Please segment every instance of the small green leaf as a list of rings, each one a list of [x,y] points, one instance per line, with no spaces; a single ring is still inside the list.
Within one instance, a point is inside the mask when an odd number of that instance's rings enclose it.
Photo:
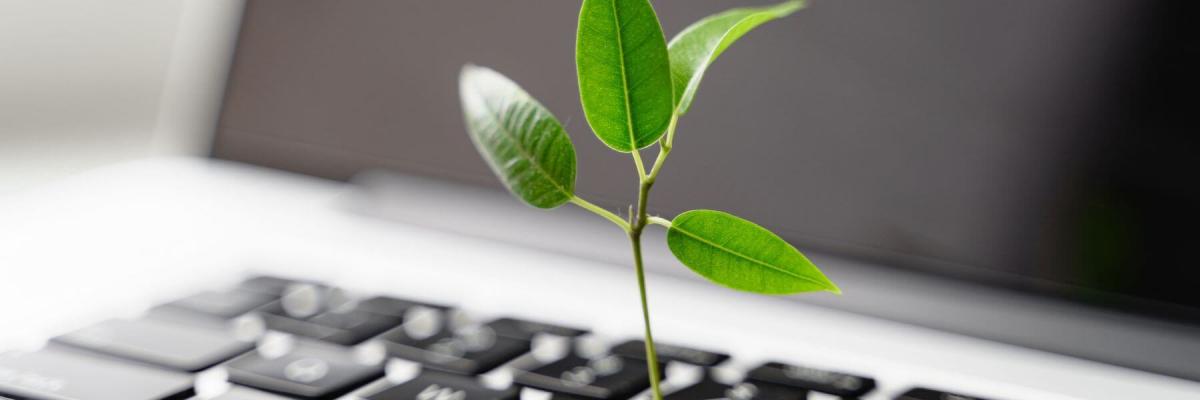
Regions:
[[[713,282],[739,290],[767,294],[788,294],[801,292],[824,291],[840,293],[840,289],[801,253],[785,241],[769,231],[751,222],[723,212],[708,210],[692,210],[679,215],[672,221],[667,237],[669,249],[685,265]]]
[[[689,109],[707,67],[732,44],[753,29],[769,21],[786,16],[804,7],[804,1],[797,0],[766,7],[743,8],[733,9],[707,17],[691,25],[672,39],[669,45],[669,55],[671,63],[671,71],[674,87],[675,102],[679,114],[685,114]]]
[[[570,139],[556,118],[516,84],[502,75],[488,68],[466,65],[460,73],[460,93],[467,129],[476,148],[494,172],[514,195],[530,205],[539,208],[553,208],[563,204],[573,197],[576,172],[576,154]]]
[[[648,0],[584,0],[580,14],[577,36],[576,58],[581,100],[588,122],[599,139],[614,150],[628,152],[651,145],[664,134],[674,109],[670,64],[662,30],[653,8]]]

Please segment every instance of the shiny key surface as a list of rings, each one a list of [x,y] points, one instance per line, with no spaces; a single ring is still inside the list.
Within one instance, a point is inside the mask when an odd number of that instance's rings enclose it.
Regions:
[[[146,318],[132,320],[113,319],[57,337],[56,342],[118,357],[153,364],[167,368],[185,371],[199,371],[252,349],[252,343],[236,340],[225,331],[186,325]]]
[[[645,361],[613,355],[607,355],[589,359],[572,354],[562,359],[531,370],[516,373],[515,380],[518,384],[555,393],[566,394],[574,397],[590,399],[626,399],[650,386]]]
[[[232,382],[290,396],[314,399],[324,399],[347,392],[368,381],[382,375],[382,369],[377,360],[367,360],[360,357],[350,348],[301,339],[285,354],[268,354],[275,350],[261,349],[241,356],[225,364]]]
[[[238,290],[242,290],[261,293],[278,297],[283,295],[288,289],[298,285],[310,285],[318,287],[323,287],[323,285],[316,284],[312,282],[295,280],[271,276],[255,276],[242,281],[237,287]]]
[[[876,385],[874,379],[860,376],[814,368],[802,366],[785,364],[777,362],[769,362],[750,371],[746,380],[776,384],[830,394],[845,398],[860,397],[872,391]]]
[[[289,398],[284,397],[239,386],[234,386],[225,392],[215,397],[209,398],[205,398],[205,400],[289,400]]]
[[[76,400],[171,400],[187,398],[192,393],[192,377],[186,374],[157,369],[151,367],[88,355],[78,351],[51,346],[32,352],[11,352],[0,354],[0,396],[15,397],[19,399]]]
[[[708,367],[714,366],[731,358],[728,354],[702,350],[662,343],[654,342],[659,361],[664,363],[677,362]],[[612,353],[627,357],[645,360],[646,350],[644,340],[629,340],[613,347]]]
[[[343,345],[354,345],[380,334],[400,324],[402,320],[398,317],[376,314],[355,309],[344,312],[336,311],[328,311],[306,319],[300,319],[273,314],[263,314],[262,318],[269,329]]]
[[[419,307],[431,310],[445,310],[443,306],[389,297],[379,296],[356,303],[348,301],[338,305],[336,300],[329,304],[321,304],[315,307],[323,311],[310,315],[304,315],[286,310],[286,301],[281,301],[278,307],[267,307],[261,310],[260,316],[269,329],[343,345],[354,345],[381,334],[401,324],[406,314]],[[310,301],[321,301],[319,298]],[[301,295],[294,293],[290,296]]]
[[[459,374],[472,375],[487,371],[530,351],[531,345],[530,339],[499,334],[491,324],[485,324],[452,329],[445,326],[430,328],[435,330],[432,334],[421,332],[424,328],[413,329],[411,325],[402,326],[383,335],[379,339],[393,356],[421,363],[430,368]]]
[[[490,389],[482,385],[475,378],[434,371],[425,371],[411,380],[367,396],[366,400],[405,400],[424,399],[435,400],[439,399],[456,400],[514,400],[518,398],[518,392],[516,388],[501,390]]]
[[[589,332],[588,330],[536,321],[507,317],[494,320],[488,323],[499,335],[530,340],[535,336],[541,334],[551,335],[565,337],[577,337],[585,334]]]
[[[896,400],[988,400],[983,398],[961,394],[952,393],[939,390],[924,388],[914,388],[897,397]]]
[[[732,386],[716,382],[710,379],[705,379],[700,382],[665,395],[664,400],[684,400],[707,399],[736,400],[803,400],[807,398],[807,392],[803,390],[790,388],[771,384],[743,382]]]
[[[377,296],[362,301],[357,304],[356,308],[368,312],[402,318],[410,311],[418,307],[441,311],[445,311],[451,308],[445,305],[386,296]]]
[[[276,296],[257,292],[240,290],[228,290],[226,291],[206,291],[160,305],[151,310],[151,312],[174,312],[195,313],[222,319],[230,319],[247,313],[264,306],[276,300]]]

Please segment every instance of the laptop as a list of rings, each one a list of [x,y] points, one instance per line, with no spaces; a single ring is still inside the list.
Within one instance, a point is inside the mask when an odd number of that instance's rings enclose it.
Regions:
[[[1187,257],[1200,204],[1191,162],[1196,122],[1183,111],[1196,86],[1195,6],[1181,2],[890,2],[820,1],[788,19],[765,25],[736,44],[713,66],[688,118],[680,123],[675,155],[658,180],[652,210],[667,216],[695,207],[726,210],[759,222],[801,248],[844,292],[772,298],[715,287],[682,266],[666,251],[664,231],[650,230],[645,245],[651,308],[667,399],[1200,399],[1200,277]],[[0,312],[0,400],[303,399],[649,399],[636,282],[622,233],[590,214],[567,208],[547,212],[528,208],[504,192],[475,152],[462,125],[455,80],[463,63],[485,64],[515,79],[562,119],[579,153],[579,192],[601,206],[621,211],[634,195],[628,160],[595,141],[580,110],[572,55],[577,1],[304,2],[259,0],[246,2],[236,42],[205,57],[232,57],[227,76],[193,76],[196,87],[225,88],[218,107],[173,102],[173,114],[220,115],[189,127],[217,126],[206,157],[151,159],[98,168],[0,201]],[[655,3],[668,35],[731,4],[714,0]]]

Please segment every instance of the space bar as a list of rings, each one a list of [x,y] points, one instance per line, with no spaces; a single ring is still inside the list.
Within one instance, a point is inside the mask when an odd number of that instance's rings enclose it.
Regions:
[[[171,400],[187,398],[192,392],[192,377],[185,374],[96,357],[75,351],[50,346],[33,352],[10,352],[0,353],[0,397],[9,396],[39,400]]]

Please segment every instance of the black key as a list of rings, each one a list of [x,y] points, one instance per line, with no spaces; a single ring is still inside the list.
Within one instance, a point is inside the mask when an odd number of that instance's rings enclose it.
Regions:
[[[699,399],[728,400],[803,400],[807,398],[807,391],[800,389],[795,389],[767,383],[753,383],[745,382],[732,386],[719,383],[709,379],[705,379],[696,384],[670,393],[664,396],[664,400],[692,400]]]
[[[530,340],[537,334],[546,334],[567,337],[578,337],[589,332],[586,330],[513,318],[501,318],[488,323],[499,335],[519,338]]]
[[[287,289],[295,285],[302,284],[317,286],[322,286],[311,282],[300,281],[282,278],[267,276],[257,276],[245,280],[238,285],[238,289],[254,292],[263,293],[277,297],[282,296]]]
[[[416,399],[427,400],[516,400],[518,396],[517,388],[510,388],[506,390],[495,390],[484,387],[475,378],[433,371],[424,371],[414,379],[381,391],[366,397],[367,400],[411,400]]]
[[[549,399],[550,400],[586,400],[589,398],[584,397],[580,397],[569,395],[558,393],[553,393]]]
[[[344,292],[340,290],[316,283],[283,279],[271,277],[258,277],[247,280],[238,286],[238,290],[254,292],[278,297],[279,301],[268,306],[258,309],[259,312],[276,314],[301,319],[306,319],[329,309],[334,309],[349,301]]]
[[[627,358],[615,355],[608,355],[589,360],[572,354],[563,359],[531,370],[517,373],[514,379],[516,383],[537,389],[588,399],[622,399],[627,398],[649,387],[646,363],[642,360]]]
[[[341,331],[324,339],[325,340],[346,345],[357,344],[369,338],[380,334],[399,325],[403,320],[397,317],[372,313],[360,310],[353,310],[346,312],[327,312],[312,318],[309,322],[329,327],[337,328]]]
[[[57,337],[53,341],[101,353],[184,371],[199,371],[252,349],[254,344],[236,340],[224,331],[177,324],[165,321],[144,318],[135,320],[113,319]]]
[[[499,335],[492,324],[461,328],[453,331],[444,327],[436,328],[436,332],[431,335],[411,332],[411,325],[399,327],[379,337],[391,355],[421,363],[430,368],[460,374],[472,375],[488,371],[531,350],[530,339]]]
[[[673,362],[678,362],[700,366],[711,367],[721,363],[730,358],[728,354],[705,351],[655,342],[656,351],[659,361],[664,363]],[[640,340],[629,340],[614,347],[610,352],[623,356],[645,360],[646,351],[644,341]]]
[[[313,341],[298,341],[293,349],[286,354],[276,357],[266,357],[258,351],[243,355],[226,364],[232,382],[286,395],[312,399],[326,399],[342,394],[367,381],[382,375],[382,367],[377,364],[365,364],[356,359],[351,349]]]
[[[323,313],[306,320],[297,319],[268,313],[261,316],[269,329],[321,340],[343,345],[354,345],[384,332],[400,324],[401,319],[397,317],[371,313],[355,309],[347,312],[337,312],[331,311]]]
[[[232,386],[228,391],[210,399],[206,397],[205,399],[212,400],[290,400],[287,398],[238,386]]]
[[[384,296],[378,296],[370,298],[359,303],[356,308],[363,311],[399,318],[404,318],[406,313],[418,306],[435,310],[444,311],[451,309],[448,306]]]
[[[987,400],[983,398],[960,394],[925,388],[914,388],[897,397],[896,400]]]
[[[255,292],[235,290],[227,291],[207,291],[157,306],[151,312],[169,311],[174,312],[192,312],[224,319],[230,319],[247,313],[276,300],[275,296]]]
[[[51,346],[34,352],[11,352],[0,354],[0,396],[8,396],[20,399],[89,400],[171,400],[189,398],[192,394],[192,379],[190,375],[115,360],[89,356],[80,352]]]
[[[842,373],[800,366],[790,365],[775,362],[771,362],[750,370],[747,380],[772,383],[835,395],[841,397],[860,397],[872,391],[876,385],[874,379]]]

